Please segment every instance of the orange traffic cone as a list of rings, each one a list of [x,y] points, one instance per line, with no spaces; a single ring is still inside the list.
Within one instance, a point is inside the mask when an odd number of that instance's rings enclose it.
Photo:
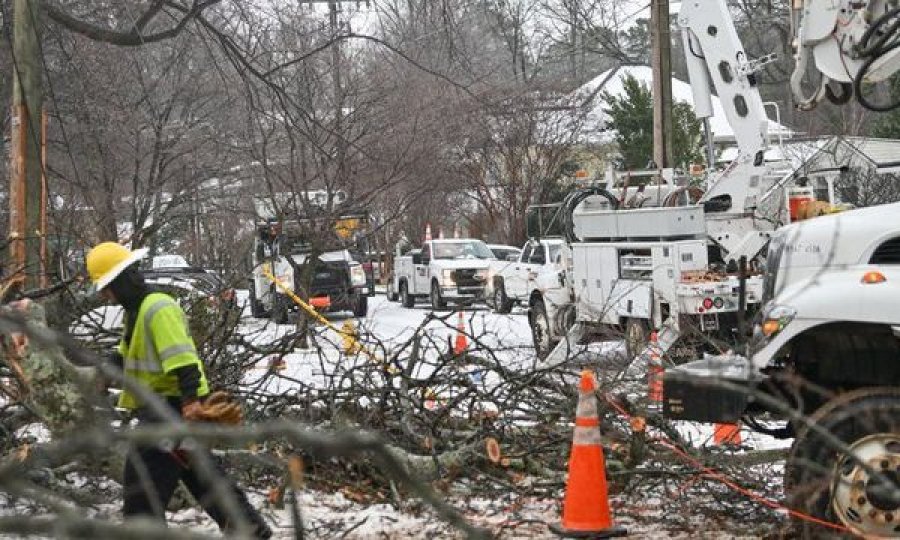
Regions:
[[[593,372],[585,369],[581,376],[573,442],[569,460],[568,477],[561,524],[550,524],[550,529],[559,536],[589,538],[606,538],[627,535],[625,528],[613,526],[608,502],[604,455],[600,438],[597,404],[594,392],[596,387]]]
[[[737,446],[742,444],[742,438],[739,424],[725,423],[716,423],[714,433],[714,441],[716,445],[732,445]]]
[[[427,241],[431,241],[432,239],[432,234],[431,227],[430,223],[426,223],[425,236],[424,240]]]
[[[652,406],[658,407],[661,406],[663,399],[663,379],[664,369],[658,346],[658,336],[656,332],[650,333],[649,346],[648,371],[648,398]]]
[[[468,347],[465,331],[465,322],[463,316],[463,312],[459,310],[458,315],[457,331],[453,349],[453,355],[459,355],[464,354]]]

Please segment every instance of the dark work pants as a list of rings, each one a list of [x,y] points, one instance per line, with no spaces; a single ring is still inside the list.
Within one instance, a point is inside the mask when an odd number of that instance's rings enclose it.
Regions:
[[[225,508],[214,494],[214,483],[233,495],[234,499],[248,524],[254,528],[255,537],[266,539],[272,534],[264,519],[249,502],[245,494],[226,474],[220,462],[207,450],[199,450],[168,452],[158,448],[142,446],[132,449],[126,458],[124,477],[124,498],[123,513],[125,517],[147,516],[165,522],[165,509],[180,480],[210,517],[226,532],[233,530],[235,525]],[[201,451],[208,458],[213,470],[213,478],[209,479],[192,465]]]

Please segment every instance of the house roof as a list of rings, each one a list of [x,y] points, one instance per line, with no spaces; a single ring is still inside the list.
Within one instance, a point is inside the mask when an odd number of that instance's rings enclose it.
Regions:
[[[864,158],[877,168],[879,173],[891,173],[900,172],[900,140],[875,138],[837,136],[835,144],[840,144],[836,141],[844,142],[856,152],[859,156]]]
[[[765,161],[774,163],[786,162],[796,171],[802,169],[806,175],[818,172],[834,171],[845,168],[870,167],[880,174],[900,172],[900,140],[861,137],[829,136],[820,138],[787,140],[782,144],[773,144],[765,153]],[[737,147],[729,147],[724,149],[717,159],[718,163],[727,163],[737,158]]]
[[[823,138],[786,140],[781,145],[776,141],[765,151],[764,158],[766,162],[787,162],[797,169],[814,156],[831,141],[834,137],[821,137]],[[730,146],[723,149],[717,159],[717,163],[728,163],[737,158],[738,150],[737,146]]]
[[[573,96],[579,99],[585,106],[590,108],[583,131],[586,142],[608,142],[612,140],[613,134],[606,127],[608,116],[604,111],[607,106],[601,95],[607,93],[614,96],[624,96],[624,81],[629,75],[648,86],[652,86],[652,69],[648,66],[621,66],[607,71],[589,81],[574,91]],[[714,116],[710,118],[710,126],[716,141],[725,141],[734,140],[734,131],[728,123],[724,110],[717,96],[711,96]],[[682,101],[693,105],[693,96],[690,84],[673,77],[672,82],[673,101]],[[769,135],[788,135],[792,133],[790,129],[769,119]]]

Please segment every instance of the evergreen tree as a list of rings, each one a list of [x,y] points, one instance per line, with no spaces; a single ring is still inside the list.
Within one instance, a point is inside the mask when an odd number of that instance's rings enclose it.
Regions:
[[[623,96],[614,96],[607,93],[602,95],[608,105],[604,112],[610,117],[609,128],[616,130],[616,141],[623,160],[623,166],[628,169],[644,169],[653,158],[653,99],[649,87],[630,75],[623,80],[624,92]],[[672,145],[673,151],[673,165],[682,166],[695,161],[702,161],[702,136],[701,123],[694,114],[692,105],[684,102],[677,102],[673,107]]]

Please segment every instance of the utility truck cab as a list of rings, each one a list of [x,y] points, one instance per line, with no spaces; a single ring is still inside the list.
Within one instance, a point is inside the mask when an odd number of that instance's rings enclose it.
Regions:
[[[493,309],[498,313],[509,313],[515,304],[525,304],[538,283],[538,277],[547,272],[559,281],[559,276],[562,269],[562,248],[565,241],[561,238],[533,238],[525,243],[518,257],[513,260],[502,260],[492,261],[490,276],[486,289],[486,298]]]
[[[396,256],[394,265],[393,290],[397,291],[401,301],[405,307],[412,307],[418,297],[427,297],[433,309],[444,309],[449,301],[457,303],[470,303],[483,298],[491,261],[496,258],[484,242],[476,239],[426,240],[420,250],[414,250],[405,255]]]

